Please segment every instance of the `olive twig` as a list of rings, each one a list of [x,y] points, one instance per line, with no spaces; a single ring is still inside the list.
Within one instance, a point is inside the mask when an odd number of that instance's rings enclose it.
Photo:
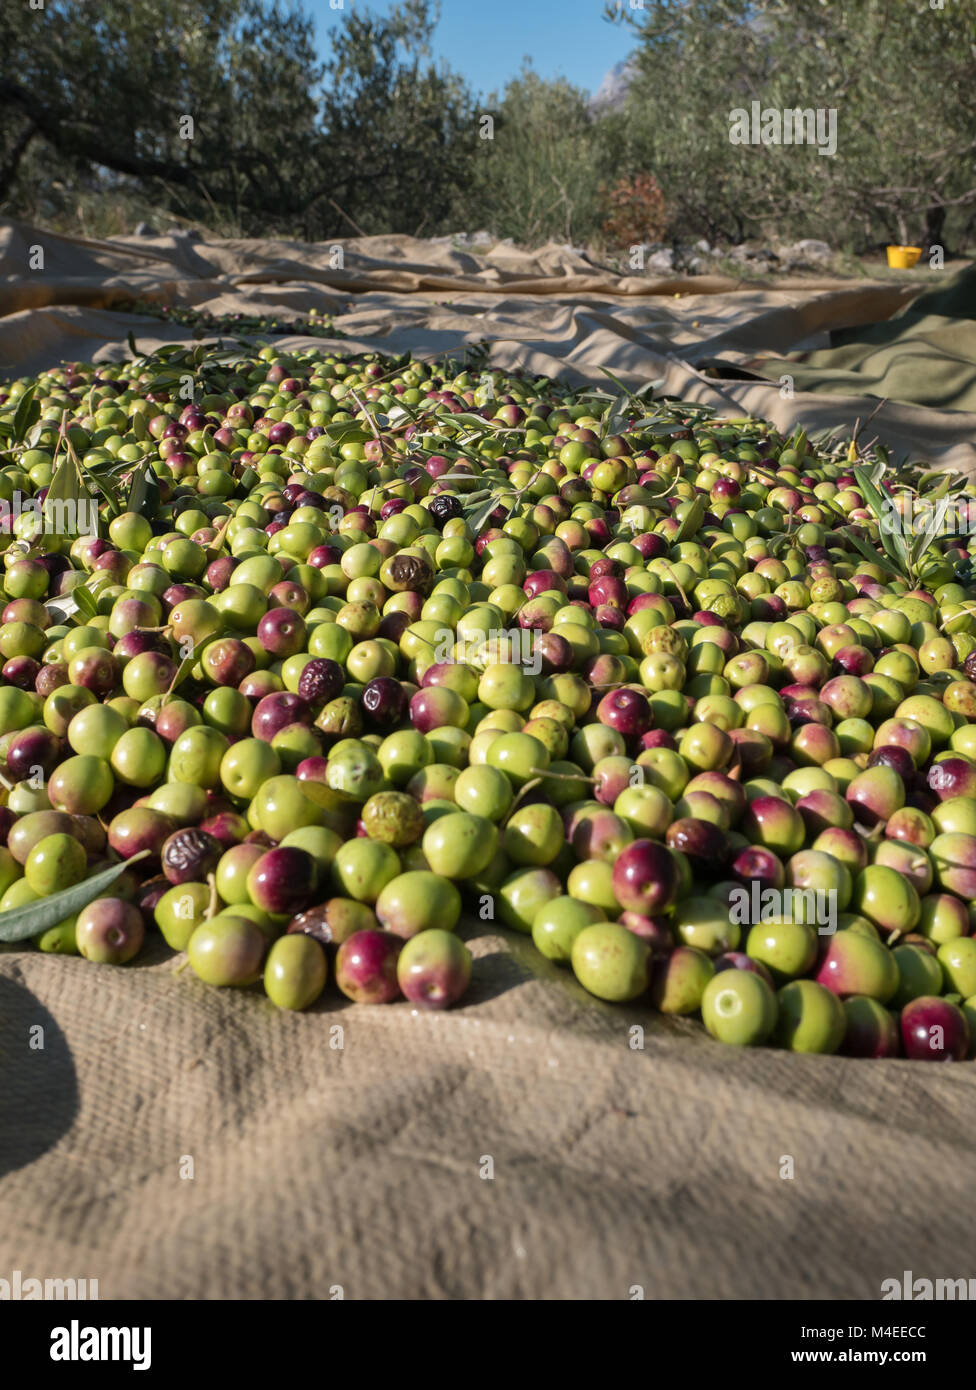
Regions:
[[[523,784],[523,786],[516,792],[510,809],[502,823],[502,829],[506,826],[518,807],[520,802],[527,792],[541,785],[543,779],[541,776],[532,778]]]

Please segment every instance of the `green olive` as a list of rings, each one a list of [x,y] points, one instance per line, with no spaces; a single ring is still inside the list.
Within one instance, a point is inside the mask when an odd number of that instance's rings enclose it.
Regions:
[[[279,938],[271,947],[265,965],[264,982],[266,994],[278,1008],[299,1011],[308,1008],[322,994],[327,978],[327,960],[323,948],[312,936],[301,933],[292,933]]]

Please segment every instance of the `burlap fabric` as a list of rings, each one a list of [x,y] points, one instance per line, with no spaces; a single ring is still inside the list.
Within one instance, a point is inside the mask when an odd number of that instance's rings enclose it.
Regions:
[[[644,1006],[602,1006],[517,934],[469,920],[463,930],[477,959],[465,1006],[443,1015],[349,1005],[330,994],[305,1016],[280,1014],[257,992],[213,991],[182,971],[156,938],[134,965],[119,970],[19,949],[0,953],[0,1277],[98,1279],[101,1298],[603,1298],[877,1298],[886,1277],[972,1277],[976,1232],[972,1169],[976,1137],[974,1068],[795,1057],[772,1051],[738,1052],[710,1043],[698,1024],[662,1019]],[[807,425],[868,414],[875,404],[810,396],[782,402],[775,387],[707,384],[677,358],[693,343],[783,351],[837,322],[865,323],[891,313],[905,297],[887,286],[744,290],[692,281],[696,294],[676,301],[588,272],[559,250],[486,268],[398,242],[347,243],[345,289],[328,280],[320,247],[132,240],[94,246],[60,241],[44,275],[29,279],[19,266],[25,247],[48,235],[5,227],[0,359],[26,371],[67,358],[117,355],[133,325],[141,347],[163,340],[156,324],[100,308],[115,289],[229,307],[353,305],[340,321],[354,343],[431,352],[490,336],[496,362],[590,374],[599,362],[634,379],[667,372],[670,388],[776,416],[776,401]],[[945,461],[965,445],[963,418],[891,411],[892,429],[918,432]]]
[[[971,1169],[976,1137],[973,1067],[795,1057],[773,1051],[739,1052],[711,1043],[697,1024],[665,1020],[641,1006],[601,1006],[516,934],[472,924],[465,930],[476,956],[472,990],[462,1009],[439,1015],[416,1013],[409,1005],[353,1006],[332,998],[305,1015],[278,1014],[259,994],[212,990],[181,972],[160,946],[126,970],[21,952],[0,956],[0,1276],[97,1278],[102,1298],[327,1298],[338,1285],[346,1298],[628,1298],[639,1285],[646,1297],[877,1298],[888,1277],[972,1277],[976,1235]]]

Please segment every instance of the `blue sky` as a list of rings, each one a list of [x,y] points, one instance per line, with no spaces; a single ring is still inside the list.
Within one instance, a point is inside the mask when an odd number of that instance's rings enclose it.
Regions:
[[[485,95],[504,86],[506,80],[518,74],[524,57],[531,54],[535,70],[544,78],[564,77],[593,94],[608,69],[626,56],[634,44],[628,26],[608,23],[603,17],[605,0],[441,0],[441,18],[432,36],[433,55],[461,73],[475,92]],[[342,0],[344,10],[330,8],[330,0],[304,0],[303,8],[315,18],[321,49],[328,50],[328,32],[355,9],[371,9],[378,14],[388,12],[393,0]]]

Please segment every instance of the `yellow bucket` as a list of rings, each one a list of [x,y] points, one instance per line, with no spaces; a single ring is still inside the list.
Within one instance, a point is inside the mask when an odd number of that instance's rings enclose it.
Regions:
[[[922,253],[920,247],[898,246],[889,246],[887,248],[888,265],[892,268],[905,269],[912,268],[918,261]]]

